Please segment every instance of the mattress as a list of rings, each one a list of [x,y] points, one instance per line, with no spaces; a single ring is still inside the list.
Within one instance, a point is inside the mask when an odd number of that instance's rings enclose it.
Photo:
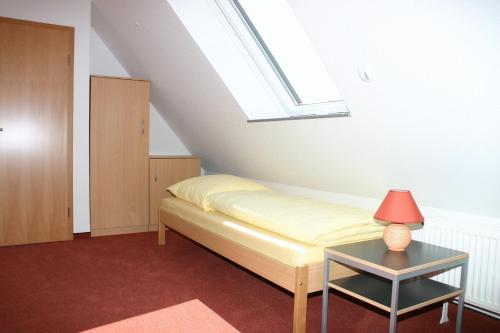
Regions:
[[[280,234],[285,237],[314,246],[327,247],[363,240],[379,238],[383,235],[385,224],[375,221],[373,217],[373,213],[367,210],[345,205],[321,201],[269,190],[251,191],[234,191],[217,193],[209,195],[207,201],[213,210],[263,229]]]
[[[238,244],[288,265],[295,266],[323,261],[324,257],[324,248],[299,242],[230,217],[218,212],[207,212],[188,202],[174,197],[163,199],[161,209],[179,217],[187,223],[190,223],[237,243]]]

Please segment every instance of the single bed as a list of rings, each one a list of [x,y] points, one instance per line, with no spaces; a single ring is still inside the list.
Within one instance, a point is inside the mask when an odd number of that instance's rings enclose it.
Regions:
[[[217,212],[208,212],[191,203],[174,197],[164,199],[159,211],[159,219],[158,238],[160,246],[165,244],[165,231],[171,229],[189,238],[287,290],[294,294],[293,326],[293,332],[305,332],[306,322],[307,295],[322,289],[324,265],[324,247],[311,245],[291,239]],[[331,268],[330,279],[343,277],[356,274],[353,270],[339,264],[334,264]]]

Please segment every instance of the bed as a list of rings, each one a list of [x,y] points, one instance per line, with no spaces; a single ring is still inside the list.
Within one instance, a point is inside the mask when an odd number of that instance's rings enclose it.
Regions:
[[[322,289],[324,257],[324,247],[317,244],[311,244],[288,237],[282,234],[229,215],[225,209],[219,205],[220,211],[216,209],[206,209],[205,195],[194,197],[184,196],[173,188],[168,188],[176,197],[164,199],[158,213],[159,215],[158,241],[161,246],[166,244],[166,231],[171,229],[187,237],[249,270],[287,290],[294,294],[293,324],[293,332],[305,332],[306,324],[307,295]],[[330,270],[330,279],[345,277],[357,272],[339,264],[333,264]],[[264,192],[261,188],[248,192],[238,192],[244,197],[252,196],[256,198],[272,195],[272,192]],[[360,239],[370,239],[382,236],[382,226],[376,232],[372,232]],[[222,197],[229,197],[239,194],[224,187]],[[218,197],[211,192],[211,198]]]

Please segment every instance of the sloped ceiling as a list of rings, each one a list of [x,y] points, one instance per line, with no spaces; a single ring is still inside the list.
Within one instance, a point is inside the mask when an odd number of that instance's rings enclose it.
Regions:
[[[494,13],[500,12],[500,4],[493,1],[470,2],[459,7],[454,1],[416,3],[412,1],[353,1],[330,0],[290,1],[298,17],[344,96],[353,117],[256,123],[248,123],[239,106],[184,27],[166,0],[93,0],[92,25],[122,64],[132,76],[147,78],[152,81],[152,102],[191,153],[201,156],[205,170],[230,173],[268,181],[380,199],[390,187],[410,188],[419,202],[424,205],[500,217],[500,95],[497,90],[500,85],[500,25]],[[363,83],[356,74],[359,67],[367,68],[375,77],[375,82]]]

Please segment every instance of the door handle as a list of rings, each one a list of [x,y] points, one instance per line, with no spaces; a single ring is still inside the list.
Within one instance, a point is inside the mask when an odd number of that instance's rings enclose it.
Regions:
[[[145,132],[144,121],[143,119],[141,122],[141,128],[142,134],[143,136]]]

